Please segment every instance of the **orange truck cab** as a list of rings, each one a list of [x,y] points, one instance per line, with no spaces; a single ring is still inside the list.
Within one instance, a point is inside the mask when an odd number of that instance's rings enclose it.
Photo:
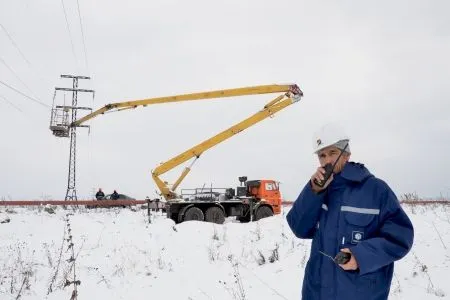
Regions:
[[[259,201],[264,202],[272,208],[274,214],[281,214],[281,206],[282,200],[278,182],[273,180],[263,179],[261,180],[254,180],[246,181],[247,195],[255,198]]]

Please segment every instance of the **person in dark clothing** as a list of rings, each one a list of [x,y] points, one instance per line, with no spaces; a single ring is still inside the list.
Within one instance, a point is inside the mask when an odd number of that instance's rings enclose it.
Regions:
[[[381,300],[388,299],[394,268],[394,262],[404,257],[412,248],[414,237],[414,228],[409,218],[402,208],[396,196],[387,183],[371,174],[364,164],[349,161],[350,157],[349,139],[337,126],[327,125],[318,132],[314,140],[314,149],[321,165],[306,184],[287,215],[287,221],[294,234],[299,238],[312,240],[310,255],[305,271],[302,288],[302,299],[312,300],[347,299]],[[324,179],[326,163],[336,163],[334,171],[322,188],[316,183]],[[333,259],[339,251],[351,254],[349,262],[342,264],[336,263]]]
[[[111,195],[111,199],[114,200],[115,200],[119,199],[119,195],[115,189],[114,191]]]
[[[101,188],[100,187],[95,196],[97,200],[103,200],[105,196],[105,195]]]

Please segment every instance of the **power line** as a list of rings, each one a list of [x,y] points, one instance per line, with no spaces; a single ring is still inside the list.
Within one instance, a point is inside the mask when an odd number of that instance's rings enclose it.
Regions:
[[[64,3],[64,0],[61,0],[63,10],[66,22],[68,32],[71,44],[72,50],[72,52],[74,56],[75,60],[75,64],[77,65],[77,59],[73,42],[72,37],[68,20]]]
[[[4,26],[0,23],[0,26],[4,31],[8,37],[11,42],[21,55],[23,59],[27,62],[28,65],[32,65],[31,64],[25,56],[18,46],[12,38]]]
[[[48,81],[47,81],[40,76],[35,70],[33,66],[29,60],[25,57],[24,53],[23,53],[15,42],[11,35],[8,32],[5,27],[1,24],[0,25],[0,26],[3,30],[9,39],[10,41],[19,53],[22,58],[27,64],[29,68],[33,71],[34,75],[36,75],[41,81],[46,82],[47,85],[48,83]]]
[[[38,98],[28,86],[17,74],[5,61],[1,56],[0,59],[2,62],[14,75],[22,84],[35,98]]]
[[[89,73],[89,69],[87,56],[87,52],[85,42],[84,32],[83,27],[81,16],[79,4],[79,1],[77,0],[77,4],[79,20],[81,29],[82,38],[84,50],[85,58],[85,62],[88,73]]]
[[[29,96],[17,89],[11,86],[0,80],[0,83],[9,88],[20,94],[25,97],[39,104],[48,108],[52,108],[50,106],[34,98]]]
[[[18,107],[7,99],[2,95],[0,95],[0,99],[2,99],[10,105],[19,111],[23,113],[23,111]]]

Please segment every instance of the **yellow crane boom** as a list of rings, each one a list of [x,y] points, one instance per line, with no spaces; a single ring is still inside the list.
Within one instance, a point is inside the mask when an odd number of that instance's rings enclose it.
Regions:
[[[192,166],[202,153],[255,124],[298,101],[303,96],[303,92],[299,89],[297,85],[289,85],[275,91],[280,92],[285,92],[285,94],[279,96],[265,105],[262,109],[251,116],[227,129],[176,156],[160,165],[152,171],[152,177],[161,192],[162,196],[168,201],[178,198],[175,190],[190,171]],[[167,172],[192,158],[195,158],[191,164],[185,168],[180,176],[174,183],[170,189],[168,183],[160,179],[161,175]],[[258,90],[252,93],[247,93],[244,95],[256,94]],[[208,95],[211,99],[215,94],[211,93]],[[235,94],[234,94],[234,96],[240,96]],[[223,94],[217,94],[219,96]]]
[[[187,101],[202,100],[232,97],[250,95],[275,93],[280,92],[287,92],[294,85],[261,85],[259,86],[255,86],[231,89],[217,90],[213,91],[178,95],[172,96],[152,98],[128,101],[108,104],[101,108],[77,120],[70,124],[71,127],[79,126],[83,123],[113,109],[122,110],[137,108],[139,106],[145,106],[149,105],[167,103]]]

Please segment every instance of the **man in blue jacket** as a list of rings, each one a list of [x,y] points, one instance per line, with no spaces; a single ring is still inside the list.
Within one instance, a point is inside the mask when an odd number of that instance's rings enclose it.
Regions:
[[[337,125],[326,125],[314,137],[314,149],[319,158],[320,166],[304,187],[287,216],[287,222],[296,236],[305,239],[312,239],[310,257],[306,266],[302,289],[302,299],[308,300],[321,299],[352,299],[379,300],[388,298],[394,267],[394,262],[404,257],[412,247],[414,235],[413,226],[390,187],[383,181],[377,178],[362,164],[349,161],[350,155],[349,139]],[[342,264],[337,263],[333,259],[340,251],[351,254],[349,262]],[[335,165],[331,176],[322,187],[319,182],[324,180],[325,168],[327,164]]]

